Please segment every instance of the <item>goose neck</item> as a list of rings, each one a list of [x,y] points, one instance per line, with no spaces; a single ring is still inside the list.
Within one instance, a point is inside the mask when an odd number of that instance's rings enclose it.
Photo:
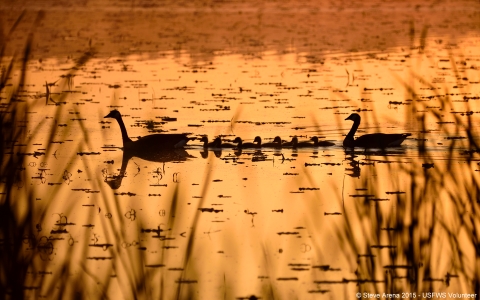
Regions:
[[[353,140],[355,134],[360,124],[360,120],[359,119],[355,119],[353,124],[349,132],[346,137]]]
[[[132,142],[132,141],[128,136],[126,128],[124,123],[122,119],[123,118],[116,118],[117,121],[119,125],[121,131],[124,148],[128,143]]]

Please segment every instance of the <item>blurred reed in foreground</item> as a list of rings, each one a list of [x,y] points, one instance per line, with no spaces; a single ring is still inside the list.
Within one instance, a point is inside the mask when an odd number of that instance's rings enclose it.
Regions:
[[[355,181],[357,190],[364,190],[364,197],[359,193],[354,199],[350,198],[344,213],[345,226],[337,231],[337,239],[346,246],[341,251],[349,261],[357,263],[356,278],[343,278],[343,284],[357,284],[356,291],[371,293],[392,293],[412,297],[409,293],[433,292],[458,293],[480,293],[480,252],[478,247],[480,218],[479,203],[480,196],[478,131],[469,98],[465,97],[463,103],[454,105],[449,87],[445,84],[442,90],[415,72],[416,67],[411,66],[411,81],[403,84],[411,99],[406,117],[413,125],[414,149],[399,155],[392,151],[346,151],[348,161],[357,168],[359,179]],[[460,80],[468,76],[456,68],[458,59],[452,55],[449,59],[454,76]],[[426,100],[414,82],[421,82],[426,89],[433,91],[433,95]],[[339,282],[331,279],[315,281],[322,287],[329,287]],[[426,29],[421,36],[421,55],[425,47]],[[472,95],[468,88],[462,88],[458,94]],[[375,112],[370,112],[370,119],[376,119]],[[386,183],[395,189],[386,191]],[[349,295],[345,294],[343,298],[348,299]]]

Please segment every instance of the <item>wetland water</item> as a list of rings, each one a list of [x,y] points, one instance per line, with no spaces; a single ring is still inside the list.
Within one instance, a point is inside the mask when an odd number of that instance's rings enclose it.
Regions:
[[[182,3],[121,2],[70,3],[21,1],[2,5],[2,77],[0,106],[2,119],[2,237],[1,291],[5,298],[220,299],[355,299],[357,292],[423,298],[434,292],[452,299],[457,294],[479,294],[478,207],[480,60],[480,5],[478,1],[390,2],[364,1],[350,5],[321,2],[196,2]],[[104,117],[114,108],[120,111],[131,139],[154,133],[187,133],[193,138],[184,149],[144,159],[122,152],[122,137],[116,120]],[[250,143],[258,135],[265,144],[277,136],[288,142],[294,135],[303,141],[315,136],[336,144],[330,147],[204,150],[200,138],[205,135],[231,143],[237,136]],[[355,111],[363,117],[357,136],[367,133],[412,133],[400,148],[346,151],[341,144],[353,122],[344,120]]]

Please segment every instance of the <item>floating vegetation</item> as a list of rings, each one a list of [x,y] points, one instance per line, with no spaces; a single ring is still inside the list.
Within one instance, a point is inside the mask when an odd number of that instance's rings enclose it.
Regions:
[[[128,197],[136,196],[136,195],[135,193],[127,192],[124,192],[120,193],[114,193],[114,195],[123,196],[130,196]]]
[[[425,170],[426,169],[434,168],[434,163],[423,163],[422,166]]]
[[[223,212],[223,210],[211,208],[198,208],[198,210],[200,210],[202,212],[212,212],[216,213]]]
[[[158,268],[165,267],[165,265],[163,264],[147,264],[149,265],[144,265],[145,267],[150,268]]]
[[[77,155],[83,156],[84,155],[99,155],[102,153],[98,152],[77,152]]]
[[[245,121],[236,121],[236,123],[250,124],[259,125],[287,125],[292,123],[290,122],[269,122],[263,121],[263,122]]]
[[[320,188],[303,187],[302,186],[301,188],[300,186],[299,191],[308,191],[306,190],[310,191],[315,190],[320,190]]]
[[[42,152],[36,151],[32,153],[26,153],[18,152],[17,155],[20,156],[32,156],[36,158],[38,158],[40,156],[44,156],[45,154],[45,152]]]
[[[176,283],[183,284],[189,284],[198,283],[198,281],[196,280],[189,280],[183,279],[179,279],[175,281]]]

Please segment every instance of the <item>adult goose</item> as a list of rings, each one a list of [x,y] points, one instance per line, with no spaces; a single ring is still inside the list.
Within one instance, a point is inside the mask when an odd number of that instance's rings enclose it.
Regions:
[[[253,142],[254,143],[248,143],[250,142],[244,143],[240,137],[236,137],[233,142],[238,144],[237,148],[239,149],[252,148],[260,148],[261,146],[261,138],[258,136],[256,136]]]
[[[124,150],[128,150],[133,151],[140,152],[153,149],[171,149],[182,148],[189,140],[194,138],[188,138],[186,134],[157,134],[149,135],[142,137],[135,141],[132,141],[129,137],[124,123],[121,115],[118,110],[113,110],[104,118],[113,118],[118,122],[121,132],[123,142],[123,146]]]
[[[386,134],[380,133],[368,134],[358,137],[354,140],[354,136],[361,122],[361,118],[359,114],[354,113],[344,120],[351,120],[354,122],[349,132],[345,138],[343,142],[343,146],[351,148],[357,147],[364,148],[378,148],[395,147],[400,146],[407,137],[411,135],[410,133],[400,134]]]

